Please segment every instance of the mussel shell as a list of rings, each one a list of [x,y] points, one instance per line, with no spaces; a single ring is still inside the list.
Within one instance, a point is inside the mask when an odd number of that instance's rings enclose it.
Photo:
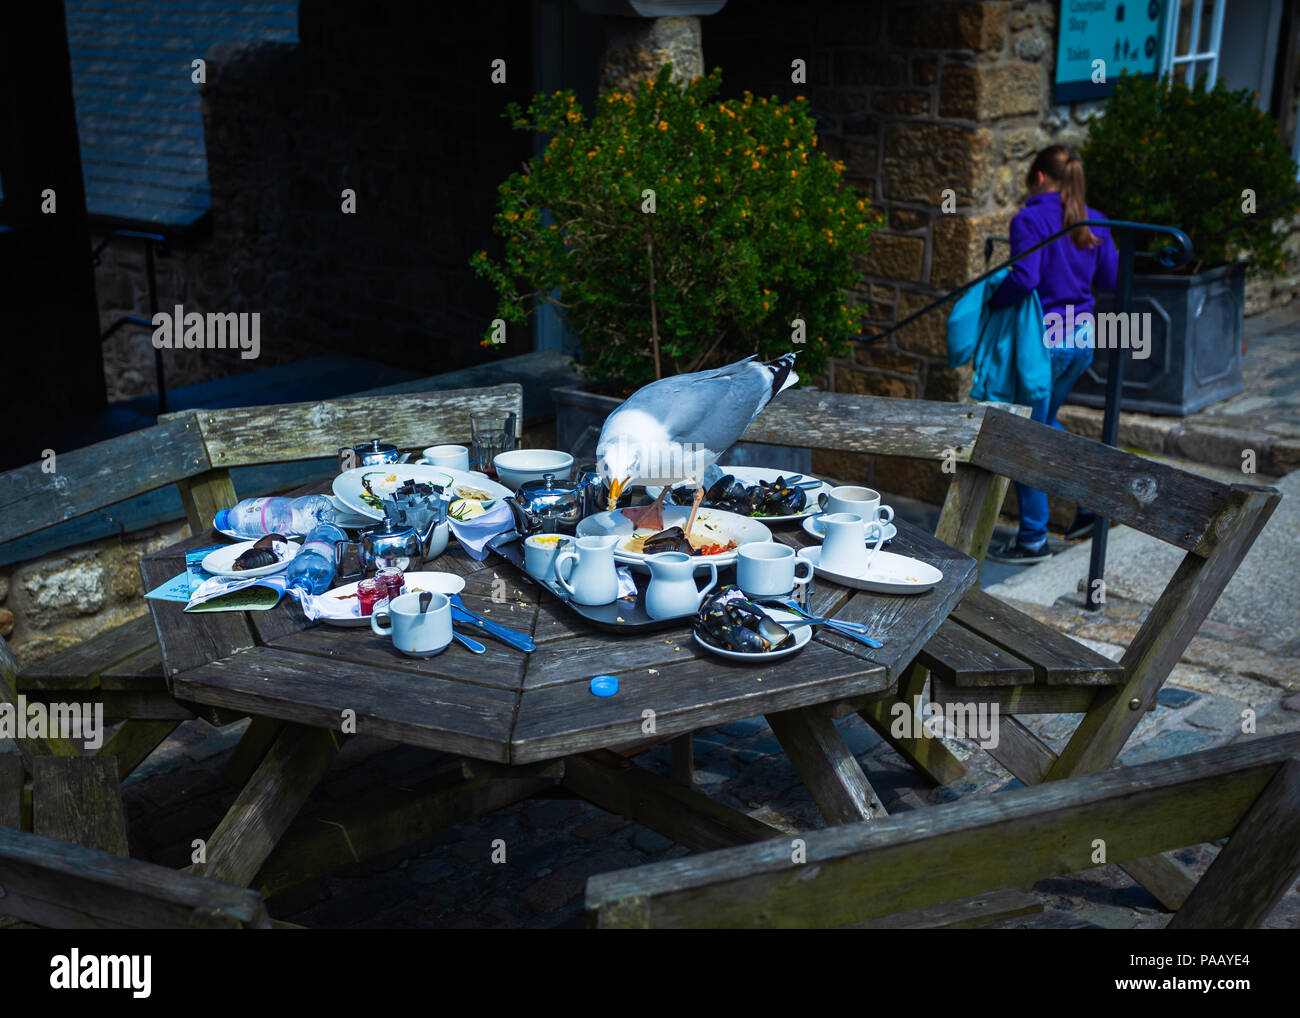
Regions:
[[[711,504],[719,502],[726,498],[730,493],[732,487],[737,482],[735,477],[729,474],[725,474],[705,491],[704,500]]]
[[[658,554],[664,552],[679,551],[688,554],[692,553],[692,548],[681,526],[674,526],[647,538],[642,547],[643,554],[649,555]]]
[[[279,560],[273,551],[268,548],[253,547],[246,550],[237,557],[232,564],[231,569],[239,571],[255,569],[276,564]]]
[[[256,549],[274,550],[273,546],[274,542],[287,543],[287,539],[283,536],[277,533],[273,533],[260,538],[252,547]]]

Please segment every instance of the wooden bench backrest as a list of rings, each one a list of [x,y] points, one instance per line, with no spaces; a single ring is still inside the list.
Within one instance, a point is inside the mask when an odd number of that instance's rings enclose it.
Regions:
[[[1096,866],[1096,838],[1104,839],[1108,861],[1122,861],[1229,836],[1233,838],[1187,900],[1175,921],[1198,926],[1248,926],[1260,923],[1300,871],[1295,845],[1300,832],[1300,733],[1261,738],[1192,755],[1038,785],[974,801],[960,801],[874,820],[801,833],[803,857],[798,861],[791,839],[776,839],[590,877],[585,904],[591,924],[603,927],[833,927]]]
[[[216,510],[233,504],[234,490],[225,471],[234,467],[336,456],[339,447],[379,437],[404,449],[469,440],[469,411],[522,414],[522,387],[514,383],[494,387],[409,394],[360,396],[337,400],[260,407],[186,411],[165,415],[153,426],[73,451],[57,452],[50,472],[40,462],[0,474],[0,544],[171,484],[179,484],[191,525],[207,526]]]
[[[0,913],[40,925],[64,928],[139,928],[143,929],[211,927],[270,928],[270,923],[262,899],[256,892],[103,851],[0,826]]]

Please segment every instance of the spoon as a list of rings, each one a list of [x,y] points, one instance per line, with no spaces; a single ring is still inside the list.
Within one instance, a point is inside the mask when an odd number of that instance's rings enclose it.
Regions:
[[[452,635],[454,640],[462,645],[475,654],[482,654],[486,652],[486,646],[479,642],[463,635],[453,628]]]
[[[420,615],[426,613],[431,602],[432,593],[428,591],[424,591],[420,593],[418,602]]]

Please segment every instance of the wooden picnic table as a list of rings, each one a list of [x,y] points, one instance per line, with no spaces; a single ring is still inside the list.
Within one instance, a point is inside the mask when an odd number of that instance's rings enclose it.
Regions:
[[[329,821],[344,830],[346,850],[320,842],[338,840],[337,831],[293,834],[293,855],[305,868],[360,858],[363,845],[383,852],[446,825],[562,784],[568,791],[649,826],[697,851],[783,835],[778,830],[691,791],[691,732],[764,714],[829,823],[881,816],[883,809],[832,720],[895,693],[918,653],[977,579],[976,561],[902,520],[889,549],[933,563],[944,572],[942,581],[925,595],[891,596],[849,589],[817,577],[811,609],[865,624],[884,645],[877,651],[822,629],[800,653],[762,666],[734,663],[698,647],[687,624],[638,634],[598,631],[498,556],[475,562],[455,543],[426,568],[462,575],[467,608],[532,636],[538,648],[528,655],[477,632],[488,651],[478,656],[455,643],[430,660],[409,659],[366,628],[342,628],[308,621],[292,597],[268,611],[185,614],[182,604],[150,599],[166,679],[175,700],[209,709],[220,719],[250,714],[255,720],[237,751],[248,780],[207,846],[206,876],[274,891],[293,879],[287,846],[276,847],[349,732],[450,753],[460,771],[430,785],[413,821],[410,796],[368,804],[348,820]],[[211,529],[142,560],[148,590],[183,572],[185,551],[224,540]],[[672,738],[674,783],[633,764],[622,753]],[[609,698],[592,695],[588,681],[598,673],[618,676],[619,691]],[[798,526],[773,527],[775,539],[798,548],[814,542]],[[396,830],[386,807],[409,814]],[[476,783],[477,792],[454,788],[457,781]]]

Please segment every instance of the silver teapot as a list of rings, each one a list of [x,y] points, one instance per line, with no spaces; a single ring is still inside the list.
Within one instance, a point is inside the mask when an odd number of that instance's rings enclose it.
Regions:
[[[604,488],[603,480],[593,471],[583,470],[574,481],[557,480],[554,474],[544,474],[542,479],[524,483],[513,497],[505,499],[515,518],[516,528],[523,538],[538,533],[558,533],[573,535],[579,522],[584,518],[603,509],[602,499]]]
[[[395,445],[373,438],[370,442],[354,446],[340,448],[338,453],[339,473],[356,468],[391,464],[399,462],[399,451]]]
[[[395,566],[405,571],[416,569],[441,554],[448,542],[447,507],[449,499],[443,496],[384,499],[383,504],[386,517],[380,524],[359,531],[357,541],[343,543],[336,548],[336,566],[341,573],[349,548],[355,548],[358,571],[344,575],[345,580],[356,579],[375,569],[386,566]]]

